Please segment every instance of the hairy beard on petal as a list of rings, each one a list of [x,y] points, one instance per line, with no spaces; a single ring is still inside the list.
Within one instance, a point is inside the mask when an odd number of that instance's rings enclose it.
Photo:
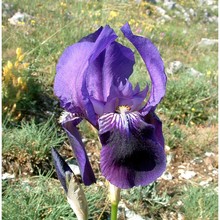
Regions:
[[[146,159],[149,163],[147,164],[149,165],[148,170],[153,169],[155,165],[155,157],[154,152],[151,147],[155,145],[154,136],[154,128],[152,125],[145,123],[141,117],[138,113],[128,113],[130,114],[119,115],[119,117],[112,117],[118,119],[115,121],[111,121],[111,123],[115,123],[114,126],[109,126],[110,130],[100,135],[100,139],[103,145],[107,146],[112,148],[112,158],[114,158],[112,162],[121,166],[127,166],[131,165],[134,169],[134,165],[139,170],[143,167],[142,164],[146,163]]]

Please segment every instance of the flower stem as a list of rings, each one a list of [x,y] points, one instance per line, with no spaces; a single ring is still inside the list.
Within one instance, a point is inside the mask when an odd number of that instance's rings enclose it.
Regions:
[[[117,220],[117,215],[118,207],[118,203],[112,203],[111,206],[111,220]]]
[[[109,195],[111,203],[111,220],[117,220],[117,216],[118,206],[120,199],[120,188],[118,188],[110,183],[109,184]]]

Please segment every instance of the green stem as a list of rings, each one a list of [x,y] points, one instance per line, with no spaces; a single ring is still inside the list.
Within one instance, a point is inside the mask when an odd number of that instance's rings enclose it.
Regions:
[[[118,203],[112,203],[111,206],[111,220],[117,220],[117,215],[118,207]]]

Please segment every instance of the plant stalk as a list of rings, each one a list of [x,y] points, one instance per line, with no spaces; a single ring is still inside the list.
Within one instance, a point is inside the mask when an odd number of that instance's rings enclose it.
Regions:
[[[111,220],[117,220],[117,215],[118,207],[118,203],[112,203],[111,206]]]
[[[111,203],[111,220],[117,220],[117,216],[118,206],[120,199],[120,188],[119,188],[115,186],[110,183],[109,184],[109,195]]]

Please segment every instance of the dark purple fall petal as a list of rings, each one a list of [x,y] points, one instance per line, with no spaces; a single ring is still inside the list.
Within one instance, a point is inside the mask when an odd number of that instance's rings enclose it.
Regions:
[[[86,153],[85,148],[78,130],[76,127],[76,126],[79,121],[77,121],[71,120],[73,121],[68,121],[64,123],[63,122],[63,127],[65,130],[67,134],[72,148],[75,156],[77,160],[79,166],[82,179],[85,185],[91,185],[91,184],[96,182],[94,174],[89,161],[88,157]],[[78,120],[78,119],[79,118],[75,119]]]
[[[68,172],[71,173],[73,173],[71,169],[65,161],[61,156],[56,150],[57,149],[53,148],[51,150],[52,156],[54,163],[56,171],[58,178],[66,193],[68,192],[68,188],[66,180],[66,176]]]
[[[147,103],[143,109],[142,111],[142,115],[146,115],[152,108],[154,109],[164,96],[165,95],[166,87],[166,77],[163,62],[162,60],[159,52],[152,42],[148,39],[143,37],[134,35],[131,31],[129,24],[127,22],[121,29],[121,30],[127,39],[134,45],[141,56],[146,65],[149,74],[151,79],[151,88],[150,97]]]
[[[156,114],[152,111],[150,111],[144,118],[145,122],[146,122],[153,125],[155,129],[155,137],[157,142],[162,146],[164,146],[164,139],[162,129],[162,123]]]
[[[99,133],[101,142],[103,146],[101,153],[101,169],[102,173],[106,178],[110,182],[117,187],[126,189],[135,186],[144,186],[156,180],[164,171],[166,167],[166,159],[164,149],[156,139],[154,126],[145,122],[141,115],[137,112],[121,115],[116,113],[112,113],[104,115],[99,119]]]

